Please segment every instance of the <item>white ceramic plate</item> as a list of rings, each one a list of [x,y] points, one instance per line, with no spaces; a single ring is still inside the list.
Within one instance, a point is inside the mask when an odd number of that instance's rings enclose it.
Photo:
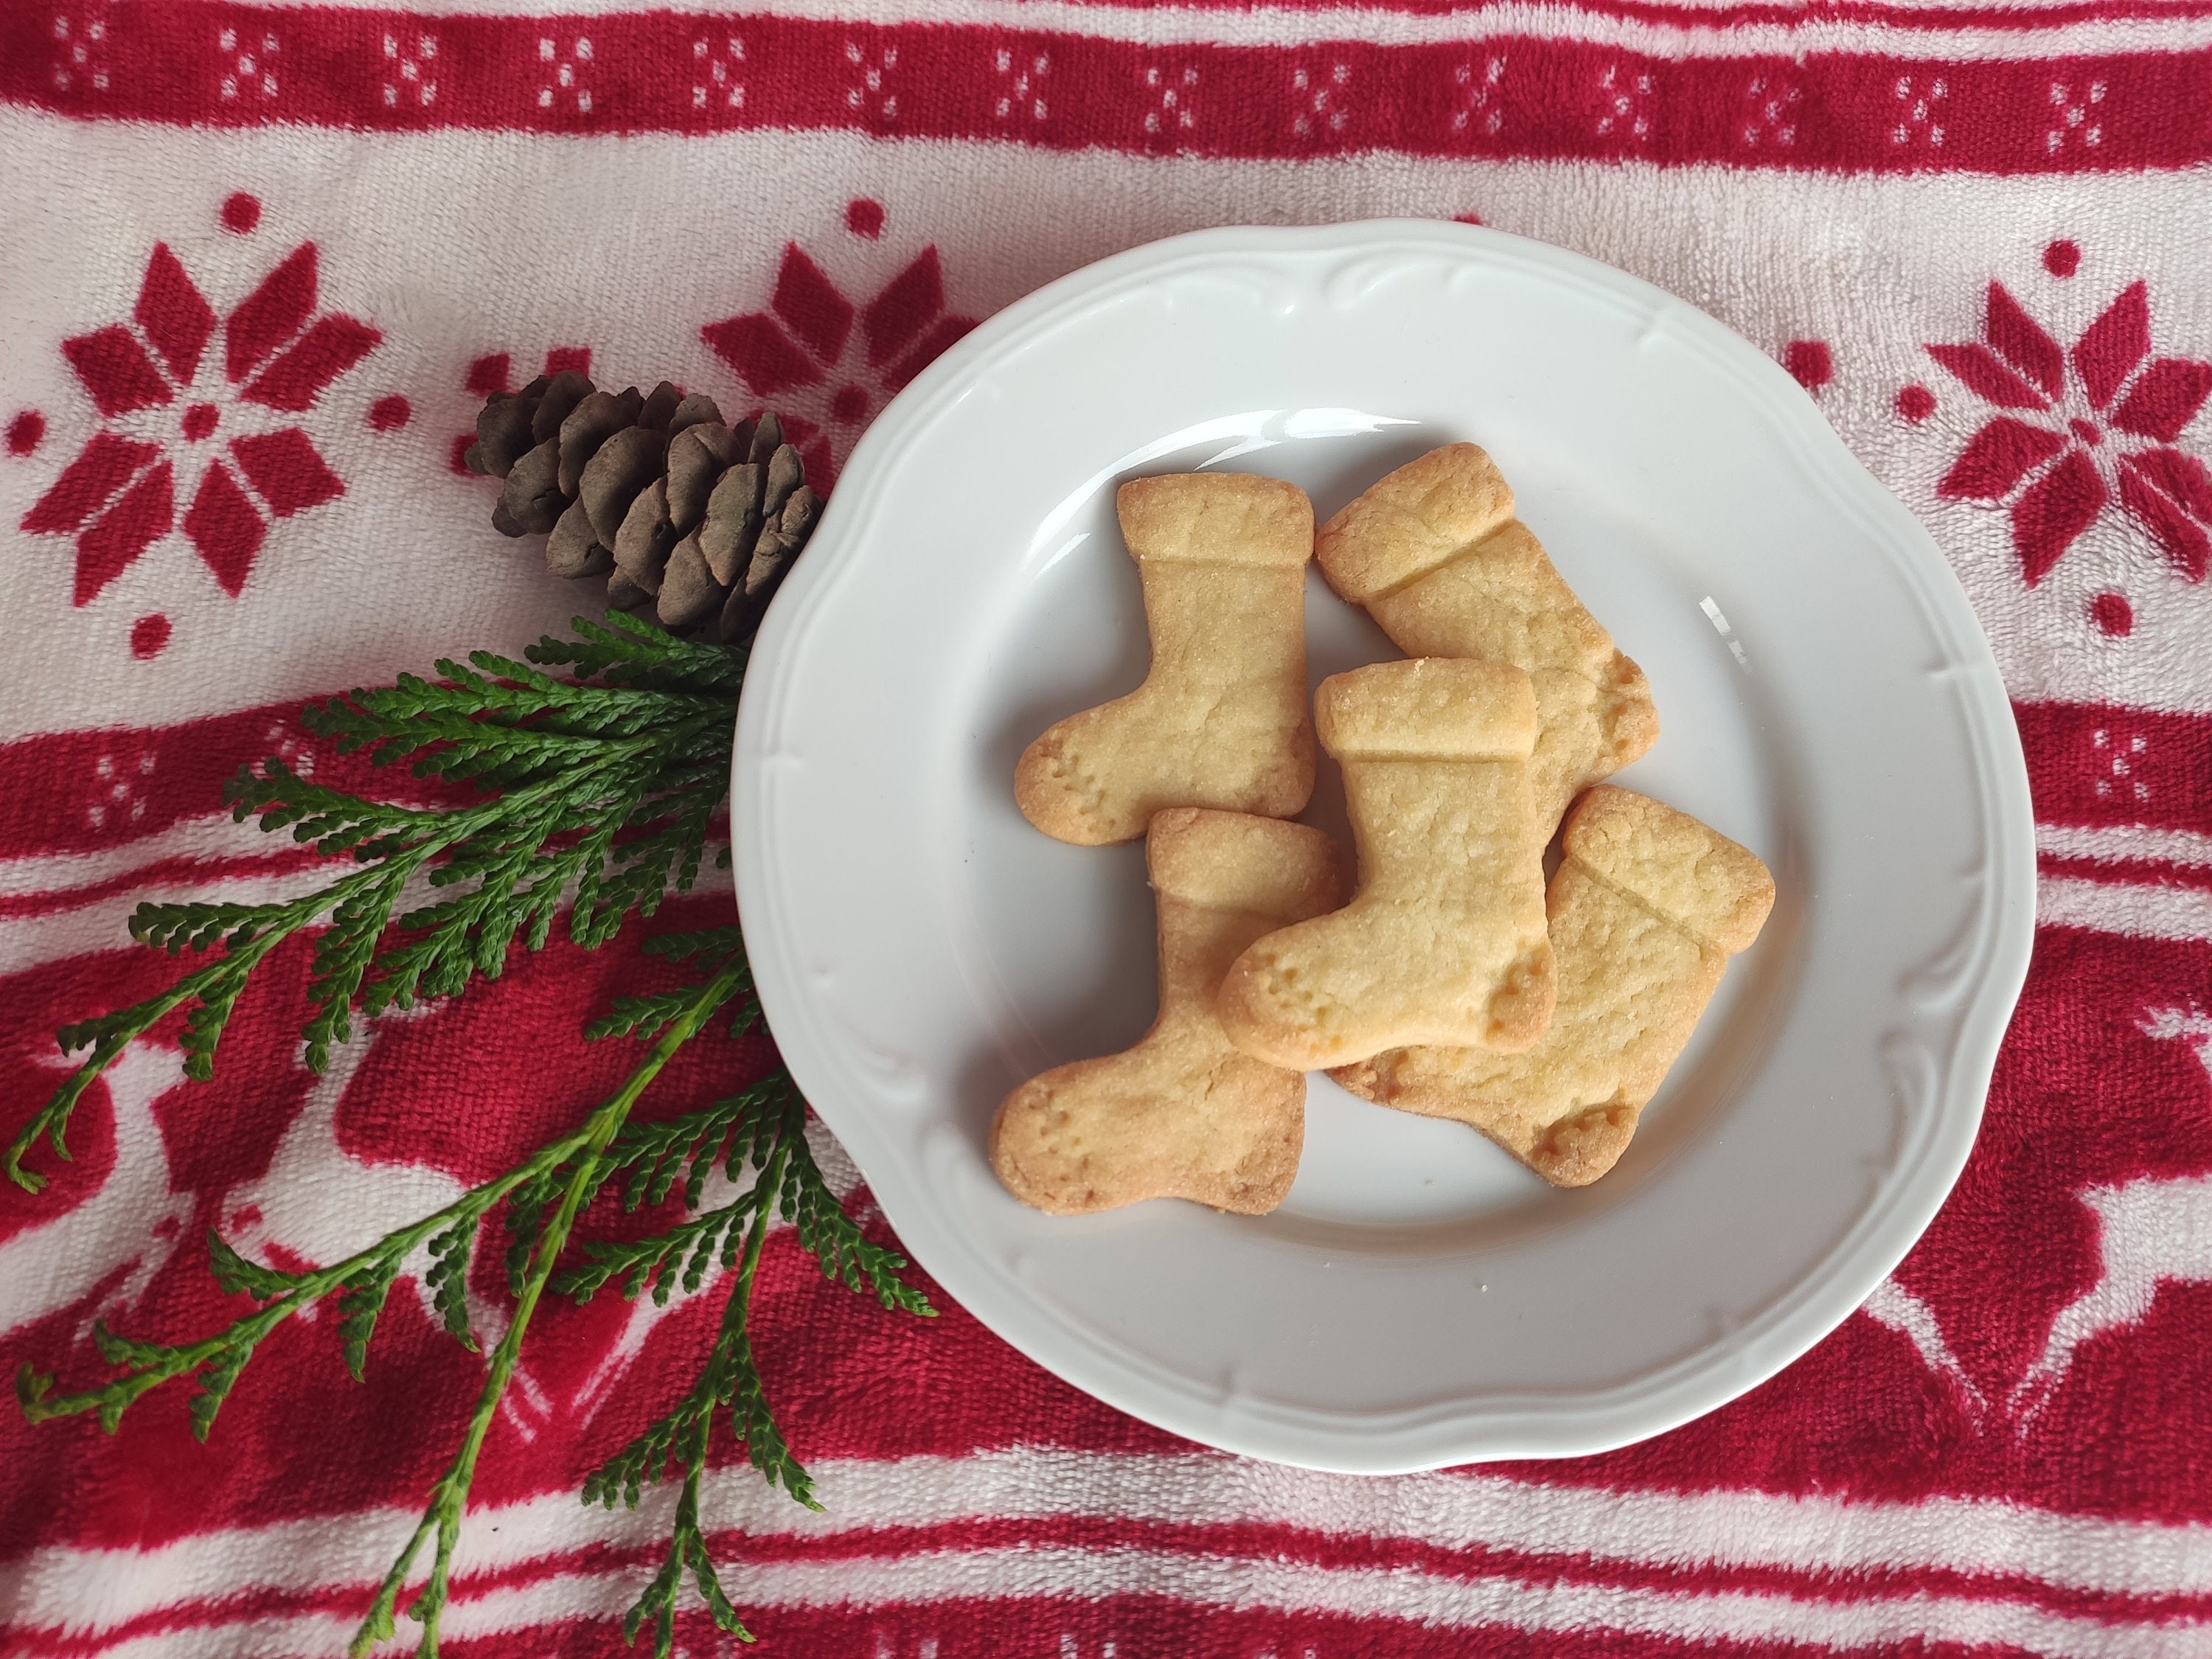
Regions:
[[[1718,323],[1640,281],[1559,250],[1456,224],[1389,222],[1323,228],[1208,231],[1133,251],[1058,281],[982,325],[901,395],[857,445],[823,524],[762,631],[738,718],[733,822],[738,896],[764,1007],[797,1082],[858,1162],[907,1249],[966,1309],[1048,1370],[1138,1417],[1214,1446],[1316,1468],[1375,1473],[1609,1449],[1686,1422],[1763,1381],[1844,1320],[1913,1243],[1962,1167],[2031,946],[2034,848],[2024,763],[1995,663],[1958,585],[1927,532],[1857,465],[1785,373]],[[1153,921],[1139,847],[1076,849],[1030,830],[1010,795],[1016,756],[1052,720],[1135,687],[1147,657],[1138,580],[1112,521],[1113,488],[1129,476],[1216,466],[1292,479],[1325,517],[1384,471],[1439,443],[1468,439],[1492,452],[1561,571],[1650,678],[1663,728],[1652,753],[1616,780],[1695,813],[1768,861],[1780,898],[1759,944],[1739,960],[1618,1168],[1590,1189],[1553,1192],[1468,1129],[1360,1103],[1315,1075],[1299,1178],[1277,1214],[1241,1218],[1166,1200],[1087,1218],[1047,1218],[1006,1195],[986,1161],[987,1126],[1005,1092],[1046,1066],[1126,1047],[1154,1007]],[[1314,678],[1396,653],[1314,575],[1307,617]],[[1311,821],[1342,828],[1341,795],[1327,761]]]

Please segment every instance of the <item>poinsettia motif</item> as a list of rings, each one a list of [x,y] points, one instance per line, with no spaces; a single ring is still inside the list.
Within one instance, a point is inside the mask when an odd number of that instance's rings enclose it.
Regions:
[[[834,478],[838,453],[882,405],[935,357],[975,325],[974,319],[946,313],[939,260],[933,245],[926,248],[865,305],[856,305],[794,242],[785,249],[769,309],[730,318],[702,328],[702,337],[759,398],[775,400],[787,434],[800,449],[811,477],[824,489]],[[783,394],[817,386],[823,391],[796,402],[816,410],[819,421],[793,415]],[[848,358],[847,351],[857,320],[863,349]]]
[[[344,487],[301,427],[283,418],[309,410],[325,389],[380,343],[379,331],[344,314],[318,315],[317,248],[303,242],[225,319],[217,314],[166,243],[153,248],[131,321],[64,340],[61,349],[103,419],[100,428],[21,521],[27,532],[74,535],[77,549],[74,602],[82,607],[176,524],[176,501],[188,499],[180,527],[227,593],[240,592],[270,523],[342,495]]]
[[[1930,356],[1982,399],[2004,411],[1982,426],[1936,488],[1944,498],[2009,503],[2012,535],[2027,582],[2033,586],[2114,499],[2190,582],[2203,580],[2212,559],[2212,475],[2200,459],[2173,446],[2212,390],[2212,363],[2171,356],[2153,358],[2146,283],[2126,287],[2066,352],[1998,282],[1989,284],[1982,342],[1927,346]]]

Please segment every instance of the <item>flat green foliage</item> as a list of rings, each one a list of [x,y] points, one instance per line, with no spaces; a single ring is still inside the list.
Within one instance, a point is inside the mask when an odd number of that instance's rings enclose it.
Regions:
[[[176,1345],[137,1341],[95,1325],[93,1335],[102,1358],[125,1373],[83,1392],[54,1395],[52,1379],[25,1367],[17,1376],[18,1401],[33,1422],[91,1410],[111,1431],[136,1400],[172,1378],[193,1374],[200,1386],[191,1407],[194,1433],[205,1441],[224,1399],[261,1340],[286,1319],[330,1297],[337,1302],[346,1364],[358,1381],[376,1321],[393,1281],[418,1249],[438,1240],[456,1240],[434,1270],[464,1275],[479,1222],[518,1185],[575,1153],[583,1142],[574,1134],[549,1143],[514,1170],[470,1191],[447,1206],[378,1240],[356,1255],[327,1267],[295,1273],[265,1267],[240,1255],[211,1230],[208,1236],[211,1267],[222,1290],[253,1297],[261,1306],[207,1338]],[[473,1348],[464,1318],[457,1335]]]
[[[764,1478],[809,1508],[820,1508],[805,1471],[793,1455],[774,1417],[755,1363],[750,1324],[751,1294],[765,1235],[776,1217],[793,1222],[829,1279],[873,1292],[884,1306],[927,1316],[933,1312],[921,1293],[898,1278],[905,1259],[867,1240],[830,1193],[806,1141],[805,1104],[787,1074],[780,1070],[738,1093],[670,1121],[627,1125],[608,1150],[609,1170],[626,1168],[625,1208],[661,1205],[680,1183],[684,1219],[646,1238],[584,1243],[585,1263],[559,1274],[556,1287],[583,1301],[618,1279],[626,1299],[647,1291],[664,1304],[677,1286],[695,1294],[715,1269],[735,1273],[714,1346],[692,1388],[634,1440],[587,1477],[581,1492],[585,1502],[636,1506],[645,1487],[680,1469],[682,1484],[672,1536],[660,1571],[624,1620],[628,1638],[652,1620],[659,1649],[671,1643],[676,1598],[688,1571],[720,1628],[750,1640],[719,1584],[697,1518],[698,1488],[718,1412]],[[727,1202],[699,1212],[709,1177],[718,1170],[738,1190]]]
[[[173,954],[211,957],[155,997],[61,1030],[64,1051],[92,1051],[15,1135],[3,1158],[6,1175],[33,1192],[45,1181],[22,1161],[40,1137],[65,1159],[67,1122],[82,1092],[137,1037],[182,1008],[186,1074],[208,1079],[225,1024],[255,968],[283,940],[319,923],[305,1037],[307,1064],[319,1072],[351,1033],[351,1017],[459,993],[474,976],[497,977],[514,944],[542,948],[568,898],[566,928],[586,948],[609,939],[628,915],[650,916],[667,890],[687,890],[702,866],[709,817],[727,792],[730,734],[744,653],[676,639],[649,623],[617,613],[604,625],[578,619],[576,641],[543,640],[523,662],[483,652],[438,665],[439,682],[404,675],[392,687],[356,691],[302,714],[307,729],[382,766],[409,761],[414,775],[473,784],[476,799],[450,809],[369,799],[309,781],[276,758],[241,771],[224,790],[234,814],[357,866],[304,896],[258,903],[143,903],[130,920],[132,937]],[[532,663],[570,666],[580,678],[558,681]],[[418,876],[432,896],[403,908]]]
[[[33,1192],[43,1181],[21,1161],[41,1138],[64,1158],[68,1117],[82,1091],[137,1037],[183,1008],[186,1073],[207,1078],[228,1015],[255,968],[285,938],[319,923],[303,1049],[315,1070],[352,1034],[349,1017],[461,992],[476,976],[496,976],[516,943],[538,949],[561,916],[577,943],[594,946],[697,876],[710,814],[728,788],[728,738],[744,655],[618,616],[532,648],[530,663],[569,668],[573,683],[490,653],[308,711],[309,729],[383,763],[466,783],[475,799],[446,808],[374,802],[315,783],[272,759],[227,788],[234,811],[352,866],[313,894],[264,904],[147,904],[131,920],[133,936],[158,949],[210,957],[155,997],[63,1030],[63,1048],[92,1052],[9,1146],[6,1172]],[[405,1611],[422,1626],[418,1652],[434,1659],[454,1549],[478,1457],[540,1298],[548,1291],[583,1300],[619,1278],[624,1296],[701,1292],[718,1273],[727,1286],[717,1340],[696,1379],[669,1410],[586,1480],[586,1503],[629,1502],[676,1468],[683,1483],[665,1562],[623,1623],[631,1641],[651,1622],[658,1659],[669,1659],[678,1601],[687,1576],[720,1629],[750,1640],[719,1583],[699,1516],[699,1490],[718,1415],[769,1481],[815,1507],[811,1482],[779,1431],[755,1364],[750,1319],[756,1272],[769,1226],[785,1219],[830,1279],[909,1314],[933,1312],[902,1279],[904,1258],[866,1239],[826,1184],[807,1144],[805,1103],[781,1070],[732,1096],[662,1120],[631,1123],[631,1109],[676,1052],[712,1025],[741,1036],[761,1018],[737,927],[648,939],[644,949],[701,976],[673,989],[621,999],[586,1034],[653,1045],[615,1093],[508,1170],[338,1263],[293,1273],[253,1263],[210,1232],[210,1267],[222,1288],[255,1304],[221,1330],[188,1343],[150,1343],[95,1326],[97,1349],[116,1374],[74,1393],[26,1365],[16,1377],[19,1405],[31,1421],[92,1413],[111,1432],[137,1400],[170,1380],[192,1377],[191,1425],[203,1440],[259,1344],[288,1317],[331,1302],[345,1365],[359,1380],[396,1279],[418,1275],[450,1334],[474,1352],[465,1287],[485,1220],[501,1213],[513,1307],[461,1443],[377,1592],[351,1646],[356,1656],[395,1633],[401,1601],[426,1547],[429,1566]],[[617,1177],[629,1212],[680,1196],[684,1216],[649,1237],[569,1244],[578,1216]],[[702,1210],[718,1170],[735,1196]],[[400,908],[417,875],[439,896]]]
[[[586,1243],[586,1265],[564,1273],[561,1287],[583,1300],[619,1275],[626,1300],[650,1287],[655,1300],[665,1304],[676,1284],[695,1292],[710,1266],[732,1267],[744,1227],[754,1215],[773,1212],[795,1224],[801,1243],[831,1280],[876,1296],[885,1308],[921,1314],[925,1300],[896,1276],[908,1264],[902,1257],[868,1241],[836,1200],[817,1166],[805,1136],[805,1106],[787,1073],[779,1070],[733,1096],[674,1120],[627,1126],[608,1154],[611,1165],[629,1170],[623,1194],[626,1209],[660,1205],[682,1181],[681,1201],[687,1211],[697,1212],[709,1176],[718,1166],[733,1185],[750,1170],[778,1170],[778,1180],[758,1179],[726,1205],[691,1216],[664,1232],[635,1241]]]
[[[520,1344],[538,1302],[551,1281],[576,1217],[610,1177],[606,1149],[648,1083],[736,991],[742,972],[742,953],[733,948],[704,984],[690,987],[687,1006],[660,1035],[649,1056],[613,1096],[596,1108],[574,1135],[545,1147],[508,1190],[518,1203],[539,1192],[549,1193],[550,1214],[539,1214],[534,1241],[523,1264],[515,1307],[507,1332],[495,1349],[471,1419],[453,1462],[434,1486],[421,1521],[382,1581],[349,1650],[356,1659],[395,1632],[398,1603],[420,1552],[429,1544],[432,1556],[428,1578],[406,1610],[424,1629],[418,1652],[430,1659],[437,1653],[439,1620],[447,1601],[451,1559],[458,1541],[475,1465],[520,1354]],[[467,1340],[465,1314],[458,1334]],[[662,1647],[658,1659],[668,1659],[670,1648]]]

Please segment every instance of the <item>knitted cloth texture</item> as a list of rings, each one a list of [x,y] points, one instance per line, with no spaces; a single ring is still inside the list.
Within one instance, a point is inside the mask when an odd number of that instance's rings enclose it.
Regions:
[[[126,941],[125,919],[145,898],[264,898],[313,884],[315,860],[221,808],[222,780],[270,752],[328,781],[367,776],[300,729],[301,702],[481,647],[516,652],[588,599],[489,527],[491,489],[458,464],[483,394],[563,367],[780,410],[821,488],[887,399],[978,319],[1097,257],[1198,227],[1406,216],[1470,219],[1607,261],[1711,312],[1787,366],[1858,456],[1934,532],[1988,630],[2014,702],[2033,783],[2041,869],[2036,955],[1967,1171],[1921,1243],[1859,1312],[1784,1373],[1698,1423],[1612,1455],[1372,1480],[1311,1474],[1206,1451],[1133,1421],[1041,1372],[948,1301],[922,1322],[824,1285],[786,1229],[768,1243],[755,1315],[769,1390],[827,1509],[805,1512],[724,1451],[702,1497],[725,1583],[769,1653],[815,1659],[1854,1653],[2100,1656],[2212,1653],[2212,3],[1590,0],[762,0],[762,9],[571,11],[16,0],[0,22],[0,535],[11,595],[0,720],[0,1098],[10,1131],[59,1077],[53,1029],[167,984],[176,965]],[[271,1264],[331,1261],[503,1168],[617,1082],[633,1056],[579,1030],[639,965],[629,936],[590,955],[559,942],[453,1002],[369,1023],[320,1078],[299,1063],[307,942],[281,951],[238,1009],[213,1083],[184,1084],[167,1027],[89,1092],[47,1192],[0,1191],[0,1362],[96,1376],[89,1323],[179,1338],[234,1316],[207,1275],[207,1230]],[[179,1384],[137,1406],[117,1432],[0,1413],[0,1649],[24,1658],[337,1654],[456,1441],[482,1374],[403,1279],[359,1385],[344,1375],[333,1317],[290,1322],[267,1342],[200,1447]],[[669,1404],[710,1340],[718,1297],[545,1306],[483,1456],[446,1631],[456,1655],[604,1654],[658,1557],[674,1493],[611,1514],[576,1503],[580,1476]],[[702,1099],[730,1081],[727,1056],[685,1055],[659,1089]],[[669,910],[687,924],[728,915],[727,876]],[[679,1652],[732,1651],[695,1610],[678,1626]],[[862,1213],[866,1189],[824,1140],[830,1170]],[[477,1293],[500,1320],[495,1249]]]

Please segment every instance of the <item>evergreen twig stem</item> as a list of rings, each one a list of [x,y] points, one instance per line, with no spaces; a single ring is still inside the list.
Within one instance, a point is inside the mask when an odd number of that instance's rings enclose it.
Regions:
[[[575,1138],[574,1162],[551,1219],[544,1224],[535,1243],[511,1322],[494,1352],[468,1428],[452,1465],[434,1486],[422,1520],[389,1571],[348,1651],[361,1659],[374,1644],[394,1634],[396,1602],[425,1540],[435,1532],[435,1549],[428,1583],[408,1610],[424,1627],[418,1651],[422,1659],[437,1659],[439,1621],[447,1599],[451,1563],[478,1455],[514,1371],[526,1331],[550,1279],[576,1217],[607,1176],[603,1154],[641,1095],[678,1050],[738,990],[745,973],[740,957],[728,962],[697,991],[689,1007],[662,1032],[650,1054],[619,1089],[592,1113]]]
[[[276,759],[242,771],[224,789],[234,814],[359,866],[300,898],[258,903],[142,903],[129,923],[134,939],[176,953],[221,951],[152,998],[63,1029],[58,1039],[64,1054],[90,1050],[0,1154],[0,1172],[33,1193],[46,1181],[23,1160],[41,1139],[66,1160],[66,1127],[82,1092],[136,1041],[183,1008],[185,1074],[206,1081],[226,1023],[252,973],[280,943],[319,923],[304,1044],[307,1065],[319,1072],[349,1036],[353,1009],[372,1015],[423,997],[459,994],[474,976],[497,977],[514,941],[539,948],[569,894],[568,933],[586,949],[609,939],[628,915],[651,915],[667,888],[689,889],[704,856],[708,820],[726,791],[728,732],[745,660],[744,653],[676,639],[627,617],[602,625],[578,619],[579,641],[544,641],[527,653],[537,662],[573,666],[583,678],[560,682],[532,665],[485,652],[437,665],[442,683],[404,675],[394,686],[356,692],[307,712],[309,730],[380,765],[412,757],[415,773],[474,781],[478,799],[448,809],[372,801],[309,781]],[[395,915],[409,881],[424,872],[447,896]]]
[[[110,1358],[134,1368],[94,1389],[64,1395],[51,1393],[52,1379],[26,1364],[18,1370],[18,1400],[27,1420],[36,1423],[90,1411],[98,1413],[103,1426],[112,1432],[130,1405],[163,1382],[198,1370],[211,1377],[228,1369],[231,1375],[284,1320],[350,1285],[387,1275],[431,1237],[474,1223],[509,1193],[574,1155],[581,1139],[571,1137],[550,1143],[514,1169],[445,1207],[384,1237],[356,1254],[332,1265],[295,1273],[258,1269],[240,1259],[211,1231],[209,1241],[221,1276],[239,1281],[238,1287],[266,1291],[280,1281],[284,1287],[257,1311],[196,1342],[172,1346],[133,1342],[95,1327],[95,1336]],[[205,1411],[195,1411],[194,1432],[205,1441],[221,1395],[216,1394]]]
[[[41,1139],[65,1159],[68,1119],[85,1090],[134,1042],[181,1012],[185,1074],[207,1079],[225,1026],[253,974],[283,941],[316,928],[302,1058],[316,1072],[351,1035],[351,1018],[452,994],[502,971],[514,947],[541,949],[562,910],[569,939],[589,950],[695,883],[729,778],[728,734],[747,655],[617,615],[530,648],[531,662],[569,668],[573,681],[489,652],[439,664],[440,682],[410,677],[305,711],[302,723],[337,749],[472,786],[463,805],[409,806],[313,782],[277,759],[240,772],[224,790],[234,812],[352,866],[303,896],[264,902],[146,902],[131,918],[132,937],[169,953],[214,953],[161,993],[58,1032],[62,1052],[85,1057],[13,1137],[0,1169],[34,1193],[46,1180],[22,1163]],[[511,1169],[337,1262],[295,1272],[252,1261],[210,1231],[210,1264],[222,1291],[251,1295],[254,1310],[205,1338],[170,1344],[92,1328],[100,1353],[117,1372],[94,1388],[56,1394],[54,1376],[21,1367],[16,1395],[30,1421],[91,1413],[112,1432],[133,1403],[167,1380],[192,1376],[191,1429],[202,1440],[259,1345],[290,1316],[333,1299],[345,1367],[359,1381],[385,1301],[402,1273],[413,1273],[450,1334],[475,1352],[467,1276],[483,1222],[503,1205],[512,1316],[491,1356],[467,1430],[354,1638],[355,1655],[393,1633],[400,1599],[427,1545],[431,1563],[407,1612],[423,1626],[419,1652],[435,1659],[456,1545],[478,1462],[544,1295],[583,1299],[618,1277],[627,1296],[696,1293],[717,1269],[729,1277],[719,1334],[702,1371],[674,1407],[586,1478],[585,1503],[629,1503],[679,1468],[683,1477],[666,1560],[623,1624],[631,1639],[650,1616],[657,1659],[671,1659],[675,1603],[687,1569],[720,1629],[750,1640],[718,1582],[699,1518],[700,1490],[719,1411],[766,1480],[812,1507],[811,1483],[775,1424],[752,1352],[751,1298],[767,1232],[781,1216],[827,1278],[895,1310],[930,1317],[925,1293],[900,1277],[908,1262],[847,1214],[807,1146],[805,1102],[781,1068],[724,1097],[655,1121],[630,1122],[631,1109],[677,1051],[735,999],[730,1038],[756,1028],[761,1013],[734,925],[645,939],[646,955],[694,963],[705,981],[619,999],[586,1037],[634,1037],[653,1046],[617,1091]],[[583,1240],[580,1261],[558,1266],[583,1209],[622,1171],[626,1211],[679,1194],[684,1216],[646,1238]],[[401,912],[405,889],[418,876],[443,896]],[[732,1201],[700,1210],[715,1173],[738,1187]]]
[[[689,1568],[717,1626],[742,1641],[753,1641],[720,1586],[699,1520],[699,1490],[711,1438],[714,1412],[728,1395],[739,1372],[752,1374],[749,1334],[752,1294],[777,1193],[781,1189],[792,1143],[781,1139],[768,1164],[760,1170],[754,1192],[758,1194],[720,1322],[715,1343],[699,1379],[666,1420],[681,1425],[676,1450],[683,1461],[684,1478],[663,1566],[623,1620],[623,1638],[633,1644],[647,1617],[653,1621],[657,1656],[672,1651],[675,1610],[684,1571]],[[735,1401],[735,1427],[753,1461],[775,1485],[780,1479],[793,1498],[810,1510],[821,1510],[804,1471],[790,1458],[772,1424],[765,1435],[748,1420],[743,1399]]]

